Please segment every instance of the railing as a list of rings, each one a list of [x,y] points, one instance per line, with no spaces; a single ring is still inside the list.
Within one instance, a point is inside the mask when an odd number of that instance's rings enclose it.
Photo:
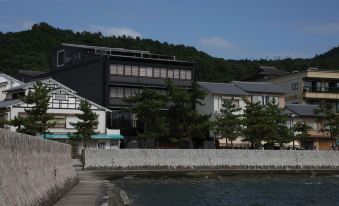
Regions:
[[[308,133],[311,137],[314,136],[321,138],[330,138],[330,132],[326,131],[323,132],[319,130],[309,130]]]
[[[324,87],[308,86],[304,86],[303,89],[304,92],[322,92],[335,93],[339,93],[339,87]]]

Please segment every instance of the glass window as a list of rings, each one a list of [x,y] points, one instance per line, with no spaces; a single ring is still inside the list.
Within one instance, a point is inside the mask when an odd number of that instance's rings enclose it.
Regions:
[[[139,93],[139,89],[137,88],[132,88],[131,93],[132,96],[134,96]]]
[[[153,76],[156,78],[160,78],[160,68],[154,68],[154,72]]]
[[[254,96],[253,95],[252,100],[253,103],[262,102],[262,97],[260,96]]]
[[[124,96],[127,97],[132,96],[132,89],[130,88],[125,88],[125,92]]]
[[[117,65],[117,75],[124,75],[124,65]]]
[[[64,94],[55,94],[55,99],[58,100],[67,100],[67,96]]]
[[[57,67],[62,66],[64,65],[65,61],[65,51],[63,50],[59,51],[57,53]]]
[[[173,79],[173,69],[168,69],[167,73],[168,71],[168,78]]]
[[[132,76],[138,76],[139,75],[138,66],[132,66]]]
[[[66,116],[54,116],[54,119],[53,120],[49,120],[48,122],[54,124],[53,127],[54,128],[66,128]]]
[[[186,70],[186,80],[191,80],[192,78],[192,71],[190,70]]]
[[[124,95],[124,88],[120,87],[111,87],[110,90],[110,97],[115,98],[122,98]]]
[[[180,79],[184,80],[186,75],[186,71],[185,73],[186,70],[181,69],[180,72]]]
[[[153,68],[151,67],[147,67],[146,70],[146,76],[149,77],[153,77]]]
[[[161,68],[160,73],[160,77],[163,78],[167,78],[167,69],[165,68]]]
[[[131,76],[132,74],[132,69],[131,65],[125,65],[125,76]]]
[[[292,83],[292,90],[298,90],[299,88],[299,84],[297,81],[296,83]]]
[[[101,142],[99,143],[98,144],[98,149],[105,149],[106,142],[105,144],[105,142]]]
[[[110,74],[113,75],[117,75],[118,71],[117,73],[117,65],[115,64],[111,64],[110,67]]]
[[[173,79],[174,78],[175,79],[179,79],[179,69],[174,69]]]
[[[239,101],[238,99],[234,99],[233,98],[232,103],[238,110],[239,106],[240,108]]]
[[[144,67],[140,67],[139,70],[139,76],[143,77],[146,76],[146,68]]]

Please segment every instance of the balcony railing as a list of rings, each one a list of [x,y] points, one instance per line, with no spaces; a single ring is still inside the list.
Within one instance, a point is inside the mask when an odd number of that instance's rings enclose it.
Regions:
[[[308,86],[304,86],[303,89],[304,92],[317,92],[332,93],[339,93],[339,87],[318,87]]]
[[[311,137],[326,138],[330,138],[330,133],[327,131],[323,131],[325,132],[318,130],[309,130],[308,133],[310,136]]]

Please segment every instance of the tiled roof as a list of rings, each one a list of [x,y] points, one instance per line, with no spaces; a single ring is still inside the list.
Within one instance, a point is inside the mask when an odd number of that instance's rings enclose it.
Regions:
[[[292,112],[299,116],[301,116],[308,117],[306,116],[312,117],[317,116],[319,116],[314,113],[314,110],[318,108],[318,105],[314,105],[298,104],[286,104],[285,106],[285,110],[287,109]]]
[[[221,83],[203,82],[198,82],[199,85],[203,88],[214,94],[230,95],[243,96],[248,95],[248,93],[244,91],[230,83]]]
[[[266,93],[283,94],[287,93],[287,92],[278,86],[270,82],[251,82],[237,81],[233,81],[234,85],[245,91],[249,93]]]

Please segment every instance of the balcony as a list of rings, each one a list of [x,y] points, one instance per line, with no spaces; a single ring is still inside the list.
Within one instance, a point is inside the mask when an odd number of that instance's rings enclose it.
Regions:
[[[337,87],[305,87],[307,86],[303,87],[303,94],[304,98],[323,99],[339,99],[339,88]]]
[[[330,138],[330,133],[327,131],[323,132],[318,130],[309,130],[308,133],[309,134],[311,138]]]

